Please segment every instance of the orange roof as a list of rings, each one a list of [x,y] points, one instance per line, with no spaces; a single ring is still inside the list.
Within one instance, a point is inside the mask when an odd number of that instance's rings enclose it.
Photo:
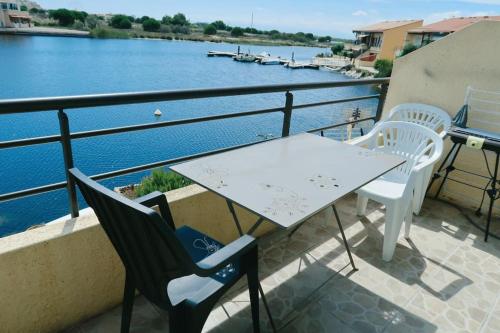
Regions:
[[[477,17],[463,17],[446,19],[432,24],[426,25],[422,27],[410,30],[409,33],[430,33],[434,32],[451,33],[462,29],[470,25],[480,21],[489,20],[500,21],[500,16],[479,16]]]
[[[359,28],[353,29],[353,32],[383,32],[383,31],[403,26],[410,24],[421,22],[423,22],[423,20],[403,20],[399,21],[387,21],[381,22],[367,26]]]

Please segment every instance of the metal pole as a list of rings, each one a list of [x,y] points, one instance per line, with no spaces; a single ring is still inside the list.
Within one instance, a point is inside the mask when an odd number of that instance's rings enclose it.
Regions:
[[[286,93],[286,99],[284,111],[284,115],[282,133],[282,137],[284,137],[289,136],[291,120],[293,104],[293,94],[288,91]]]
[[[381,83],[381,90],[379,98],[379,101],[377,109],[375,122],[377,122],[381,119],[384,106],[387,94],[388,88],[389,85],[387,83],[383,83],[382,85]]]
[[[69,121],[67,116],[64,112],[63,109],[59,109],[58,114],[60,128],[61,138],[61,144],[62,144],[65,169],[67,184],[67,188],[69,203],[70,213],[72,218],[79,216],[78,202],[77,201],[75,184],[68,170],[74,167],[71,143],[69,125]]]
[[[492,216],[493,206],[496,199],[497,189],[496,189],[498,173],[499,168],[500,154],[499,152],[497,152],[496,157],[495,169],[494,172],[491,185],[491,189],[487,191],[490,197],[490,201],[487,219],[487,223],[485,233],[484,241],[487,242],[489,234],[490,225]]]

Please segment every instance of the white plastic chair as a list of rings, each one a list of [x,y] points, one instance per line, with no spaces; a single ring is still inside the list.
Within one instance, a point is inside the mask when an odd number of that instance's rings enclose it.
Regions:
[[[429,128],[439,134],[442,139],[445,137],[451,125],[451,118],[447,112],[435,106],[417,103],[404,103],[392,108],[386,121],[403,121],[418,124]],[[426,190],[433,174],[433,167],[431,166],[422,171],[415,183],[413,206],[413,212],[417,215],[419,214],[424,200],[425,198]]]
[[[382,258],[386,261],[391,261],[402,224],[405,220],[405,237],[409,237],[412,218],[412,201],[415,182],[421,172],[437,162],[443,152],[443,141],[440,136],[433,131],[423,126],[412,123],[397,121],[379,122],[368,134],[357,140],[357,145],[366,147],[371,150],[403,156],[407,162],[357,190],[358,195],[357,210],[358,215],[365,215],[368,198],[386,205],[386,219],[384,235],[383,252]]]

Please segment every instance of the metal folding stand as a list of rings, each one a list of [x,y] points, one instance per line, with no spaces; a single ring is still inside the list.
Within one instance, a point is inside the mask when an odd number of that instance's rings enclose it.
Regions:
[[[496,142],[489,140],[485,140],[485,143],[482,148],[483,151],[491,151],[496,153],[495,168],[492,174],[485,156],[485,162],[490,176],[481,175],[464,170],[459,171],[485,178],[489,180],[488,185],[484,188],[455,179],[449,177],[450,173],[455,170],[459,170],[453,166],[462,147],[467,141],[468,136],[462,133],[458,133],[451,131],[449,135],[453,143],[453,146],[440,166],[438,170],[434,175],[432,180],[427,189],[428,192],[435,181],[440,178],[443,171],[445,171],[445,174],[441,183],[434,197],[437,199],[446,181],[449,180],[460,183],[464,185],[476,188],[481,190],[488,194],[490,200],[487,217],[486,228],[484,228],[472,222],[473,226],[474,225],[485,233],[484,241],[486,242],[490,233],[490,227],[494,202],[500,198],[497,186],[500,183],[498,175],[500,156],[500,142]],[[500,239],[497,235],[491,234],[491,236]],[[446,166],[451,157],[451,161],[448,166]],[[480,211],[481,207],[479,207],[478,214]]]
[[[258,286],[259,292],[261,296],[264,306],[266,312],[268,316],[273,332],[277,332],[277,330],[273,319],[263,289],[259,280]],[[226,202],[230,211],[237,228],[240,236],[244,236],[244,233],[239,222],[238,218],[233,205],[230,200],[226,200]],[[255,223],[249,230],[247,234],[251,235],[258,227],[262,223],[264,219],[260,217]]]
[[[344,231],[340,219],[339,215],[336,208],[334,204],[332,204],[333,211],[338,225],[343,239],[344,245],[347,251],[349,257],[350,263],[354,271],[357,271]],[[259,281],[259,290],[265,309],[270,321],[271,327],[272,325],[273,333],[277,331],[272,317],[271,312],[264,293],[261,285]],[[227,205],[232,216],[240,236],[244,236],[244,233],[234,208],[233,204],[230,200],[226,199]],[[247,234],[252,235],[265,219],[263,217],[259,217],[252,227],[248,230]],[[301,227],[305,223],[300,223],[289,235],[289,237]]]

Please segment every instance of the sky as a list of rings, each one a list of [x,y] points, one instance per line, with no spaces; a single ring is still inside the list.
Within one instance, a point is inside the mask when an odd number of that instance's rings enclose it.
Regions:
[[[350,0],[254,0],[250,1],[224,0],[207,1],[203,0],[83,0],[37,0],[41,6],[48,9],[63,8],[82,10],[92,13],[121,13],[129,15],[142,16],[146,15],[160,19],[164,15],[172,15],[178,12],[184,13],[191,22],[209,22],[220,19],[226,23],[235,26],[250,26],[252,13],[254,17],[254,27],[263,30],[275,29],[288,32],[310,32],[320,35],[330,35],[336,37],[351,38],[353,28],[374,23],[378,21],[409,19],[424,19],[424,24],[432,23],[445,18],[467,16],[500,15],[500,0],[358,0],[354,1]]]

